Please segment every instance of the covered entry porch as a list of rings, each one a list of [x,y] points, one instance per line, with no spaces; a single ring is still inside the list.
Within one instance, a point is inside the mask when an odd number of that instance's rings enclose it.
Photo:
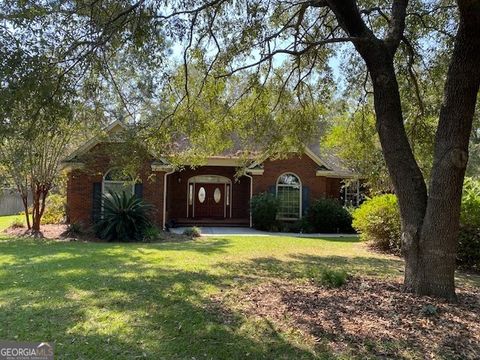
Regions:
[[[247,176],[236,176],[237,167],[229,166],[204,166],[193,169],[189,167],[171,174],[167,175],[166,198],[166,220],[167,226],[190,226],[194,225],[201,226],[250,226],[249,202],[251,197],[251,178]]]

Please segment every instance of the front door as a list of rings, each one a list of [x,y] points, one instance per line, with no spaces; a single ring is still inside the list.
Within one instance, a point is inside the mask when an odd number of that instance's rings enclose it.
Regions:
[[[195,185],[195,193],[196,197],[195,202],[195,218],[225,218],[225,184],[197,183]]]

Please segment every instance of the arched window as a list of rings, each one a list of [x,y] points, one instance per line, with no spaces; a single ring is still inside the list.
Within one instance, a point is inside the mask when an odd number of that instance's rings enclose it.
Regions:
[[[103,179],[103,185],[102,190],[103,194],[107,196],[111,193],[116,193],[120,194],[123,192],[130,196],[134,194],[134,183],[132,178],[119,169],[110,169],[105,175]]]
[[[279,205],[278,218],[285,220],[293,220],[301,218],[301,182],[298,176],[292,173],[284,173],[277,179],[276,190],[276,194],[279,201]]]

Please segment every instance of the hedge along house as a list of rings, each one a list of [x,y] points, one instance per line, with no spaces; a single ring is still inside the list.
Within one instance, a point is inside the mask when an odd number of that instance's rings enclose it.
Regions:
[[[356,174],[343,166],[339,159],[331,155],[321,154],[318,145],[306,147],[302,154],[296,154],[284,159],[266,159],[261,162],[251,160],[245,166],[245,160],[233,152],[207,158],[205,165],[193,167],[186,164],[180,168],[175,168],[166,158],[158,159],[150,157],[141,164],[139,173],[134,177],[125,176],[125,172],[113,164],[111,155],[115,146],[115,135],[127,127],[117,120],[106,129],[107,138],[95,138],[86,143],[64,160],[65,167],[68,172],[67,193],[67,219],[71,223],[93,224],[101,215],[101,202],[102,194],[107,195],[110,191],[134,194],[155,207],[154,220],[157,225],[163,228],[176,225],[217,225],[252,226],[249,204],[251,197],[262,192],[270,192],[276,195],[280,202],[278,219],[288,221],[301,219],[312,200],[322,198],[340,199],[342,194],[352,197],[358,196],[358,189],[346,192],[341,183],[346,179],[356,179]]]

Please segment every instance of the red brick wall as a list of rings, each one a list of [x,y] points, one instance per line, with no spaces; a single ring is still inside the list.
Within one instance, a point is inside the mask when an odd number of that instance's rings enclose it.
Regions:
[[[235,167],[206,166],[195,169],[188,168],[167,176],[167,210],[166,219],[187,218],[187,184],[190,177],[198,175],[219,175],[229,178],[232,182],[232,218],[249,218],[250,179],[245,176],[235,179]],[[342,180],[315,176],[319,166],[306,155],[302,155],[282,160],[268,160],[264,162],[264,175],[253,175],[253,193],[255,194],[265,191],[271,186],[275,186],[278,177],[285,172],[292,172],[299,176],[303,185],[309,187],[311,199],[328,197],[333,198],[338,198]],[[85,170],[74,170],[68,175],[67,192],[67,214],[70,222],[81,222],[85,224],[91,224],[92,209],[93,183],[102,182],[103,176],[112,166],[112,161],[100,144],[95,150],[95,158],[89,160]],[[156,224],[161,227],[163,219],[163,206],[164,172],[151,172],[150,161],[146,161],[140,172],[139,178],[143,185],[143,197],[145,201],[155,206],[156,210],[153,216]]]
[[[308,186],[310,190],[310,195],[311,199],[326,198],[338,198],[341,184],[341,180],[319,176],[315,175],[319,167],[311,158],[304,154],[300,156],[294,156],[287,159],[267,160],[263,163],[264,167],[264,175],[253,175],[253,194],[268,191],[270,186],[275,186],[279,176],[286,172],[290,172],[299,176],[303,186]]]
[[[85,225],[90,225],[92,218],[93,194],[93,184],[97,182],[101,183],[106,172],[112,168],[113,164],[110,158],[105,152],[100,144],[90,152],[94,154],[88,161],[88,166],[81,170],[73,170],[68,174],[67,189],[67,216],[70,223],[80,222]],[[146,161],[139,174],[139,180],[143,185],[143,199],[154,206],[156,210],[152,214],[152,219],[158,226],[162,226],[163,218],[163,190],[164,172],[151,172],[150,161]]]

